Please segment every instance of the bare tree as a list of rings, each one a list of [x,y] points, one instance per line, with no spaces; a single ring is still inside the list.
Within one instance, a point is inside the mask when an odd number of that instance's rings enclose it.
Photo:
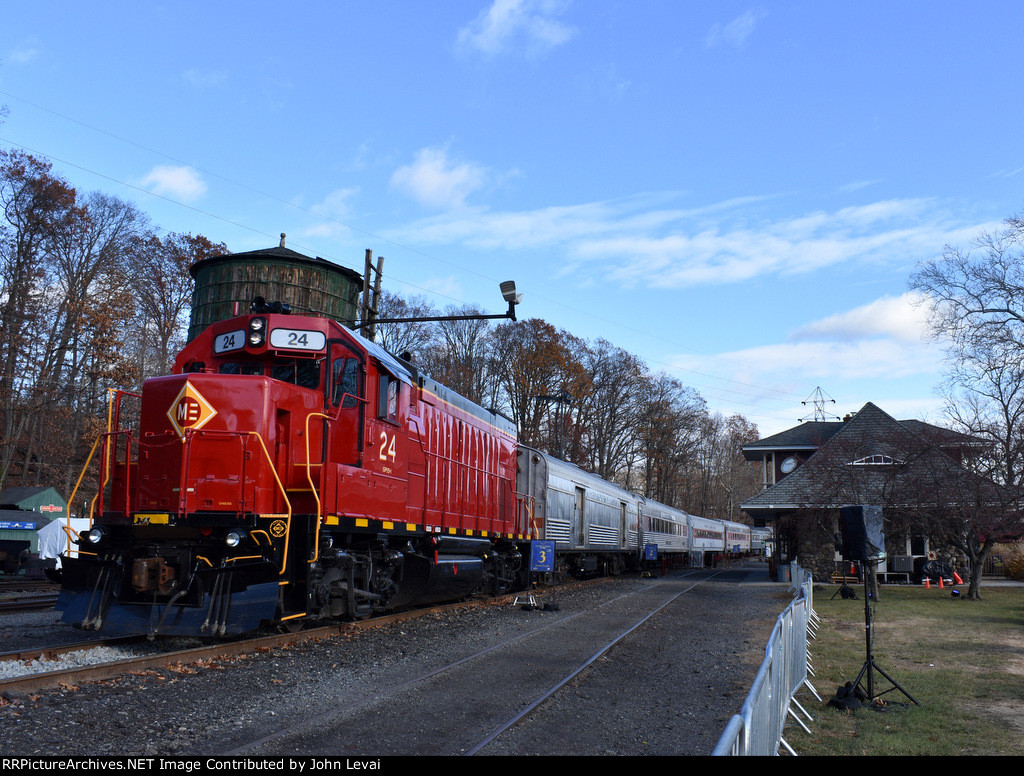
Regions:
[[[637,443],[634,430],[640,416],[647,372],[646,366],[635,356],[603,339],[599,339],[583,353],[584,382],[576,393],[576,422],[580,430],[578,460],[601,477],[611,480],[624,468]]]
[[[435,344],[437,334],[435,326],[431,323],[417,322],[376,324],[376,336],[381,345],[391,353],[400,356],[407,354],[416,360]],[[438,313],[434,307],[421,297],[406,299],[397,294],[384,290],[378,305],[378,318],[385,319],[422,317],[420,318],[436,317]]]
[[[999,460],[993,463],[992,474],[1007,485],[1020,486],[1024,477],[1024,367],[1024,220],[1009,218],[1000,232],[980,235],[967,250],[946,246],[940,259],[924,262],[911,277],[910,286],[923,294],[929,306],[931,332],[948,349],[950,370],[946,391],[949,418],[965,430],[989,438]]]
[[[941,258],[922,263],[910,280],[911,287],[921,292],[929,305],[931,334],[947,346],[949,371],[946,387],[947,414],[957,428],[989,441],[988,454],[973,457],[969,462],[974,477],[931,483],[934,492],[947,494],[946,504],[931,511],[920,509],[932,531],[939,533],[968,556],[972,563],[971,598],[979,594],[974,577],[997,539],[1020,534],[1020,490],[1024,483],[1024,220],[1018,217],[1007,219],[1000,231],[980,234],[967,249],[946,246]]]
[[[228,249],[223,243],[217,244],[201,235],[170,233],[162,238],[151,232],[139,236],[132,242],[131,273],[138,300],[139,316],[137,321],[139,349],[139,370],[141,378],[168,373],[173,363],[175,354],[185,343],[194,285],[189,269],[197,261],[228,253]]]
[[[489,325],[487,320],[448,320],[436,322],[434,326],[435,334],[433,347],[427,349],[425,361],[428,365],[428,370],[434,378],[464,396],[477,403],[484,403],[491,377],[488,354],[488,342]],[[445,309],[445,316],[467,316],[484,313],[480,308],[473,306],[449,307]]]

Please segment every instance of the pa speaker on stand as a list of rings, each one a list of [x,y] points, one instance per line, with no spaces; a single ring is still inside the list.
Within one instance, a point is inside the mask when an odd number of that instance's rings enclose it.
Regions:
[[[842,538],[841,552],[845,560],[860,561],[862,565],[864,584],[866,641],[866,659],[852,687],[863,694],[870,703],[891,690],[898,690],[916,705],[921,705],[877,664],[873,656],[871,601],[869,590],[869,580],[873,575],[874,567],[886,558],[884,537],[882,508],[877,506],[854,505],[840,507],[840,519]],[[876,671],[887,679],[893,686],[881,692],[875,693],[874,675]],[[861,686],[862,680],[866,680],[866,687]]]

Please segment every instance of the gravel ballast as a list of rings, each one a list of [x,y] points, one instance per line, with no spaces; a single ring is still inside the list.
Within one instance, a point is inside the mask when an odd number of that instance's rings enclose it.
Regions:
[[[62,755],[183,756],[214,755],[465,755],[501,722],[530,703],[553,678],[563,676],[663,600],[666,607],[614,645],[523,720],[479,750],[481,755],[709,755],[731,716],[738,711],[763,658],[766,642],[776,619],[792,598],[787,585],[768,583],[764,564],[748,562],[711,577],[712,570],[663,578],[620,578],[545,592],[536,599],[556,606],[529,610],[504,602],[447,611],[241,657],[141,672],[121,678],[0,699],[0,752],[3,756]],[[411,681],[470,656],[474,658],[432,677]],[[35,638],[55,617],[39,614]],[[0,624],[8,635],[12,621],[6,617]]]

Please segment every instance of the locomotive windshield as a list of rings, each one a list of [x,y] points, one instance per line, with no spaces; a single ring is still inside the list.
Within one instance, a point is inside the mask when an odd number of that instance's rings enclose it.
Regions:
[[[257,361],[234,361],[220,363],[217,367],[218,374],[225,375],[245,375],[256,376],[265,375],[278,380],[310,389],[318,389],[320,385],[320,361],[304,359],[276,359],[272,362],[268,363]]]

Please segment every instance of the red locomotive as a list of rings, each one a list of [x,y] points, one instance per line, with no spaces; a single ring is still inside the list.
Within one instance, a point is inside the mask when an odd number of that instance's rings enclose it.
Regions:
[[[286,623],[308,617],[360,617],[411,604],[458,598],[480,589],[498,594],[524,582],[520,545],[528,527],[517,509],[515,425],[447,390],[406,363],[329,318],[285,315],[279,306],[263,306],[250,314],[211,324],[179,353],[172,375],[148,379],[142,389],[140,426],[136,431],[114,427],[105,435],[107,492],[101,494],[93,527],[82,536],[80,558],[65,560],[60,601],[64,621],[106,632],[212,635],[241,634],[268,622]]]

